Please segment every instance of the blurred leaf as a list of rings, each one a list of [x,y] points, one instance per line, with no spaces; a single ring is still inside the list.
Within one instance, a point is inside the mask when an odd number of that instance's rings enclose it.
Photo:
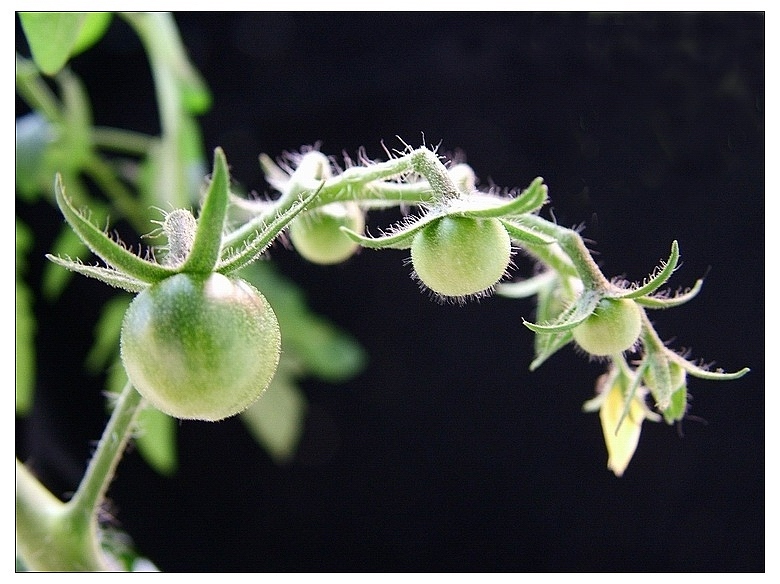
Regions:
[[[16,286],[16,415],[23,416],[28,414],[31,408],[34,394],[35,374],[35,341],[36,322],[33,310],[33,296],[25,285],[17,281]]]
[[[138,433],[135,439],[136,446],[144,460],[154,469],[161,474],[167,476],[173,475],[177,469],[177,420],[150,406],[140,412],[137,421]]]
[[[111,21],[111,12],[20,12],[19,16],[33,59],[40,70],[47,75],[54,75],[60,71],[70,58],[88,49],[103,37]]]
[[[94,342],[86,358],[86,368],[93,374],[101,372],[111,363],[115,362],[119,349],[120,330],[125,313],[132,297],[126,294],[120,294],[105,303],[102,308],[101,314],[95,328]]]
[[[19,12],[22,27],[28,42],[32,57],[41,71],[48,75],[53,75],[60,71],[68,60],[81,35],[81,29],[87,19],[87,13],[71,12]]]
[[[108,12],[88,12],[82,24],[78,36],[71,51],[71,56],[77,55],[85,51],[90,48],[102,38],[110,25],[112,20],[112,13]]]
[[[46,158],[46,154],[49,147],[57,138],[57,134],[52,124],[48,122],[44,116],[35,111],[16,119],[16,188],[19,195],[28,202],[33,200],[41,192],[50,189],[53,182],[54,173],[49,170]]]
[[[74,273],[48,261],[44,268],[42,286],[42,290],[45,297],[50,300],[56,299],[60,295]],[[88,249],[71,228],[65,225],[61,230],[58,236],[55,240],[52,246],[51,254],[62,257],[84,257],[88,251]]]
[[[35,344],[36,321],[33,302],[34,296],[21,278],[26,266],[26,256],[33,244],[33,235],[30,229],[17,219],[16,224],[16,284],[15,288],[16,322],[16,415],[23,416],[28,414],[31,408],[34,394],[36,361]]]
[[[269,262],[257,261],[250,265],[242,272],[242,276],[256,285],[267,298],[276,313],[282,333],[283,350],[292,352],[301,362],[306,372],[323,380],[335,383],[342,382],[354,376],[362,370],[366,362],[365,352],[353,338],[322,317],[313,313],[307,305],[303,294],[297,286],[277,273]]]
[[[65,70],[57,76],[63,106],[64,124],[62,131],[63,144],[60,152],[59,165],[55,170],[62,173],[67,167],[76,171],[82,169],[86,160],[92,156],[92,108],[86,89],[80,79],[69,70]]]
[[[259,400],[241,414],[241,418],[254,438],[262,445],[273,459],[279,464],[287,463],[294,455],[304,429],[305,418],[308,407],[306,398],[297,385],[291,372],[283,360],[272,382]]]

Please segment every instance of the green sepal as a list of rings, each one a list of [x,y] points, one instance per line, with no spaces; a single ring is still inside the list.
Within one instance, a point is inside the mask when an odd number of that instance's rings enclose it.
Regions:
[[[73,206],[65,193],[61,175],[58,174],[55,181],[55,194],[58,205],[65,218],[69,224],[89,249],[115,270],[120,271],[130,279],[150,283],[156,282],[176,273],[173,269],[142,259],[108,237],[105,232],[95,226]]]
[[[643,362],[639,367],[635,375],[627,376],[623,370],[619,370],[618,377],[624,397],[625,404],[615,430],[616,435],[630,411],[631,404],[637,392],[642,380],[642,374],[647,362]]]
[[[726,372],[721,369],[711,370],[698,366],[678,355],[670,352],[669,358],[678,364],[688,373],[694,377],[707,380],[721,381],[725,381],[738,379],[750,372],[750,368],[743,368],[735,372]]]
[[[340,228],[350,239],[364,247],[375,249],[410,249],[415,234],[428,224],[446,215],[444,214],[431,212],[416,220],[412,220],[395,227],[392,232],[386,235],[375,237],[369,237],[363,236],[343,226]]]
[[[110,286],[130,292],[137,293],[149,286],[149,284],[128,276],[114,269],[88,265],[81,262],[63,258],[50,254],[46,254],[46,258],[52,262],[71,271],[100,281]]]
[[[669,424],[671,424],[682,419],[686,413],[687,407],[687,386],[684,384],[672,393],[669,405],[662,413],[665,421]]]
[[[659,351],[655,349],[653,344],[649,343],[644,343],[646,350],[645,364],[647,369],[647,373],[652,376],[654,382],[649,388],[657,409],[662,412],[670,407],[672,395],[677,388],[673,387],[672,378],[669,366],[669,362],[666,349]]]
[[[512,239],[530,245],[550,245],[556,242],[554,239],[541,235],[532,229],[511,220],[501,218],[500,220]]]
[[[476,217],[506,217],[534,212],[540,209],[545,203],[547,199],[547,186],[543,184],[543,179],[540,177],[536,177],[529,186],[518,195],[507,202],[503,204],[479,209],[469,210],[463,214],[467,216]]]
[[[524,320],[523,324],[536,333],[548,334],[557,333],[568,331],[576,327],[589,317],[594,311],[601,299],[601,295],[592,291],[585,291],[579,298],[579,299],[562,312],[557,318],[548,324],[536,324]]]
[[[216,148],[214,156],[214,165],[212,179],[206,194],[197,222],[195,237],[191,250],[180,270],[189,273],[211,273],[219,262],[222,238],[229,195],[229,172],[225,155],[221,148]]]
[[[509,298],[528,298],[541,293],[545,289],[559,277],[554,270],[549,270],[526,279],[518,281],[502,283],[497,284],[496,289],[496,293],[501,296]]]
[[[535,350],[536,356],[529,367],[529,371],[534,371],[540,367],[544,362],[561,349],[573,341],[573,332],[569,331],[537,336],[535,343]]]
[[[247,266],[259,258],[275,239],[299,213],[305,210],[307,206],[319,196],[320,188],[304,197],[294,204],[284,213],[280,215],[260,231],[256,233],[255,237],[247,241],[240,250],[231,254],[231,250],[223,250],[223,255],[229,254],[217,264],[215,271],[226,275],[237,271]]]
[[[650,309],[663,309],[675,307],[683,304],[691,300],[698,294],[701,289],[703,284],[703,280],[699,279],[690,290],[678,293],[673,296],[647,296],[635,299],[638,304]]]
[[[660,267],[650,277],[646,283],[637,288],[629,290],[615,297],[631,299],[637,299],[651,294],[666,283],[676,268],[679,260],[679,248],[678,243],[675,239],[672,243],[670,256],[667,261],[662,263]]]

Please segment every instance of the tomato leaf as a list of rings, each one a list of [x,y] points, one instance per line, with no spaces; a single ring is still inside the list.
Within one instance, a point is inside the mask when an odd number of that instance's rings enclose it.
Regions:
[[[111,14],[106,12],[19,12],[19,18],[34,61],[40,70],[47,75],[54,75],[62,69],[69,59],[91,47],[103,36],[111,22]]]
[[[16,315],[16,338],[15,342],[16,354],[16,414],[22,416],[27,414],[31,410],[35,384],[36,362],[35,340],[36,320],[33,305],[34,298],[32,293],[21,277],[26,264],[25,257],[32,247],[33,241],[33,235],[29,228],[17,219],[16,224],[16,285],[15,289]]]
[[[308,405],[306,397],[297,385],[294,378],[283,360],[273,380],[260,399],[247,409],[240,416],[250,433],[278,464],[289,462],[296,452],[303,431]]]

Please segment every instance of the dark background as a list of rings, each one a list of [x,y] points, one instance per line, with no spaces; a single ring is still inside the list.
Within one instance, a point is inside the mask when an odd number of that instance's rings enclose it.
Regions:
[[[235,179],[251,190],[266,191],[256,157],[262,151],[274,156],[319,142],[325,154],[355,153],[362,145],[373,159],[402,144],[441,143],[441,152],[462,152],[484,183],[523,188],[536,175],[546,178],[556,219],[564,225],[584,224],[606,274],[643,278],[678,238],[683,261],[671,283],[684,288],[706,274],[705,287],[693,303],[653,316],[661,336],[730,371],[750,365],[750,375],[733,382],[690,381],[691,415],[679,428],[646,422],[636,455],[621,480],[608,471],[598,416],[580,412],[603,368],[567,347],[535,373],[528,373],[534,339],[520,321],[533,315],[532,303],[495,297],[461,307],[433,303],[410,278],[403,251],[365,251],[340,267],[313,267],[282,247],[271,252],[280,269],[306,289],[312,307],[352,333],[372,356],[365,373],[343,386],[304,382],[311,409],[301,450],[290,466],[276,467],[235,418],[218,424],[184,422],[179,429],[181,471],[171,479],[158,476],[132,451],[123,461],[109,494],[117,521],[133,536],[136,546],[166,571],[764,571],[764,16],[760,13],[627,13],[177,13],[185,44],[216,97],[211,111],[202,118],[207,151],[223,146]],[[56,493],[72,492],[105,421],[100,381],[82,371],[99,305],[111,291],[95,282],[76,277],[57,306],[39,300],[39,387],[33,416],[17,423],[17,451]],[[98,45],[72,63],[91,91],[97,124],[158,132],[150,71],[139,43],[120,20]],[[17,204],[17,213],[37,229],[37,259],[47,250],[60,219],[50,206]],[[42,261],[33,260],[28,281],[38,290]]]

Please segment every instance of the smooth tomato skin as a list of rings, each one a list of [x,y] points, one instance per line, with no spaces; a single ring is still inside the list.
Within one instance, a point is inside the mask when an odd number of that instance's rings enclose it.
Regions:
[[[432,291],[447,297],[461,297],[479,294],[491,288],[505,275],[511,258],[511,240],[504,226],[496,219],[446,216],[435,220],[415,234],[411,247],[412,264],[419,280]]]
[[[619,299],[603,298],[599,303],[594,312],[581,324],[572,330],[574,339],[585,351],[595,356],[607,356],[619,354],[631,348],[636,342],[640,335],[642,326],[641,311],[638,305],[632,299]]]
[[[309,261],[317,264],[328,265],[337,264],[347,260],[361,247],[339,230],[342,225],[361,234],[366,224],[363,213],[355,203],[331,203],[313,211],[303,214],[294,220],[290,227],[289,235],[293,245],[300,255]]]
[[[266,298],[247,282],[215,273],[200,275],[180,273],[154,284],[137,295],[126,312],[121,330],[120,347],[123,364],[130,380],[147,401],[162,411],[176,418],[217,421],[241,412],[257,400],[268,386],[276,370],[280,356],[281,338],[277,319]]]

